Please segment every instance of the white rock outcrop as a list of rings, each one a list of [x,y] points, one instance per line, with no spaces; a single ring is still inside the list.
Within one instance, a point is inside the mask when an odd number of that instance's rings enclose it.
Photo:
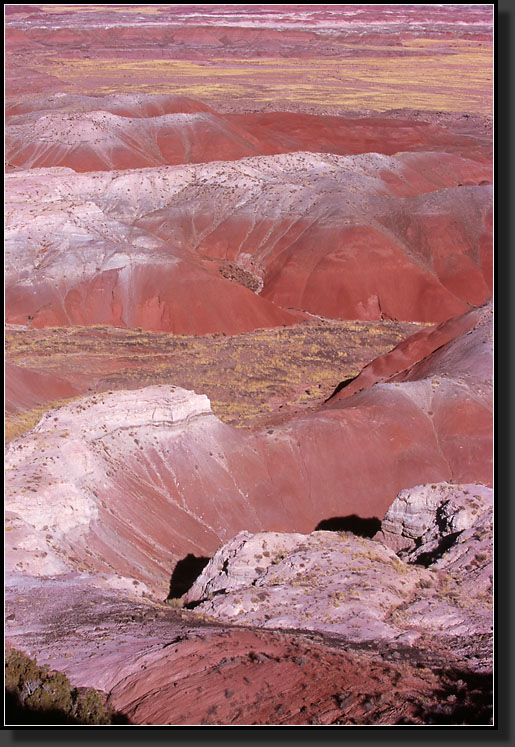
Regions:
[[[271,532],[254,534],[241,532],[219,549],[183,599],[184,603],[223,621],[269,628],[295,628],[337,633],[353,641],[387,640],[411,643],[424,632],[449,637],[490,635],[492,623],[491,551],[492,539],[491,515],[492,491],[480,485],[458,486],[442,483],[417,487],[399,494],[383,522],[383,530],[371,540],[345,532],[316,531],[308,535]],[[395,552],[401,546],[401,559]]]
[[[418,486],[401,491],[387,511],[380,530],[376,537],[411,562],[420,561],[421,556],[435,555],[430,562],[436,562],[439,558],[439,547],[445,546],[462,532],[480,523],[491,521],[493,502],[493,494],[492,489],[482,485],[472,484],[459,486],[446,482],[429,485]]]
[[[93,562],[90,544],[92,531],[109,543],[109,527],[120,512],[106,502],[114,487],[113,476],[127,470],[127,464],[141,453],[137,444],[145,444],[155,449],[161,444],[180,441],[185,434],[200,433],[209,424],[215,427],[219,422],[213,414],[207,396],[170,386],[153,386],[142,389],[106,393],[78,399],[71,404],[48,411],[32,431],[7,444],[5,460],[6,476],[5,503],[7,528],[6,563],[9,569],[39,575],[65,572],[72,568],[89,569],[85,562]],[[132,527],[135,543],[140,535],[138,527]],[[140,538],[147,546],[149,540]],[[128,552],[130,545],[126,542],[125,548]]]

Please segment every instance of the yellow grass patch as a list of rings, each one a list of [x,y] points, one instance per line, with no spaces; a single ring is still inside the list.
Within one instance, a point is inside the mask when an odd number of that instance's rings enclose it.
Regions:
[[[320,59],[270,58],[255,60],[213,58],[202,63],[185,60],[153,59],[149,60],[77,59],[55,59],[39,68],[77,86],[77,91],[100,94],[109,92],[172,93],[201,98],[212,102],[225,97],[244,97],[250,101],[287,101],[341,108],[385,110],[404,107],[451,111],[465,111],[490,115],[492,111],[492,53],[489,45],[454,43],[450,49],[435,40],[413,40],[402,46],[428,52],[416,55],[381,57],[373,51],[359,56]]]
[[[407,336],[425,325],[411,323],[331,321],[283,328],[265,329],[235,336],[209,335],[196,337],[104,327],[6,331],[7,359],[17,364],[76,381],[84,381],[84,372],[89,372],[87,385],[98,391],[141,387],[158,384],[175,385],[209,395],[214,413],[224,421],[242,427],[264,422],[274,414],[315,405],[328,397],[341,380],[357,375],[366,363],[390,349]],[[6,423],[7,441],[33,427],[54,402],[27,412],[8,417]]]

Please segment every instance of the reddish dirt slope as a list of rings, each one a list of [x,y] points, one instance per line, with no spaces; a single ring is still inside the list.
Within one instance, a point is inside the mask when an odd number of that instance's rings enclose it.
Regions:
[[[79,390],[69,380],[39,371],[21,367],[7,361],[4,368],[5,382],[5,407],[7,414],[22,410],[30,409],[38,405],[44,404],[57,399],[72,397],[79,394]]]
[[[475,481],[491,485],[493,453],[492,441],[493,425],[492,374],[492,307],[490,306],[442,324],[435,330],[417,333],[392,351],[366,367],[364,372],[326,403],[329,408],[374,406],[386,396],[400,396],[399,406],[416,404],[431,423],[438,441],[441,453],[451,468],[454,480],[463,481],[473,472]]]
[[[226,114],[225,118],[256,138],[265,152],[270,153],[301,151],[326,152],[344,155],[371,152],[383,153],[387,155],[408,151],[440,151],[448,153],[456,153],[469,158],[485,161],[491,157],[491,150],[488,145],[474,137],[458,136],[446,128],[424,122],[417,122],[412,119],[397,119],[385,117],[368,117],[323,116],[289,112],[268,112],[247,114]]]
[[[333,402],[344,399],[379,382],[386,380],[398,374],[408,376],[408,372],[415,366],[422,365],[421,361],[425,361],[426,370],[432,370],[435,351],[458,336],[465,334],[477,324],[481,315],[480,310],[474,310],[461,316],[453,318],[442,323],[436,327],[429,327],[410,336],[398,345],[390,352],[375,359],[362,370],[358,376],[349,381],[341,383],[330,399]]]
[[[276,191],[277,172],[250,200],[236,187],[232,201],[212,203],[215,185],[197,195],[197,214],[191,219],[191,204],[185,199],[142,217],[136,224],[162,239],[186,248],[193,246],[197,253],[245,264],[263,277],[262,296],[284,307],[291,307],[328,317],[363,319],[395,318],[404,320],[440,322],[488,300],[491,294],[491,188],[484,184],[485,169],[472,162],[446,156],[444,169],[441,155],[404,154],[383,163],[380,156],[356,156],[354,161],[337,162],[342,172],[325,173],[317,157],[304,154],[288,156],[297,159],[296,186],[280,156],[276,159],[292,189]],[[477,186],[464,186],[467,170]],[[437,190],[446,183],[453,182],[453,188]]]
[[[438,125],[395,118],[352,118],[283,113],[219,115],[206,105],[184,96],[153,95],[145,98],[137,95],[115,95],[97,97],[61,94],[7,105],[6,160],[12,167],[25,168],[65,166],[80,172],[107,169],[138,168],[163,164],[196,163],[217,160],[233,160],[247,156],[306,151],[345,155],[372,152],[390,155],[406,151],[441,151],[485,163],[491,162],[491,146],[483,139],[459,135]],[[474,177],[474,164],[471,164],[471,180],[464,176],[464,183],[477,183]]]
[[[58,290],[48,285],[40,287],[38,297],[26,292],[6,294],[10,320],[14,323],[26,321],[28,312],[34,327],[79,325],[88,326],[97,324],[187,334],[207,334],[217,332],[236,334],[254,329],[295,323],[307,317],[299,313],[284,310],[237,283],[232,283],[193,263],[185,261],[167,266],[149,263],[145,266],[136,265],[134,269],[105,271],[78,283],[62,298]]]
[[[6,595],[8,644],[37,656],[39,663],[66,673],[74,686],[95,687],[110,693],[109,703],[130,716],[129,723],[175,725],[316,725],[411,724],[438,723],[443,698],[447,701],[445,714],[452,723],[489,723],[491,676],[471,673],[469,662],[456,655],[441,641],[428,639],[419,647],[379,642],[358,645],[317,634],[241,628],[205,621],[194,613],[148,602],[105,587],[97,576],[95,587],[83,573],[40,580],[19,575],[9,583]],[[41,628],[50,632],[42,637]]]
[[[136,724],[217,725],[288,725],[346,723],[363,723],[363,708],[366,702],[373,714],[369,723],[391,723],[395,719],[415,717],[420,708],[419,696],[431,693],[432,679],[421,679],[416,671],[404,670],[404,677],[396,668],[382,662],[372,663],[369,659],[306,640],[299,636],[243,630],[233,630],[183,640],[153,656],[142,657],[141,662],[145,668],[144,676],[134,670],[111,694],[111,702]],[[391,701],[385,693],[387,684],[396,691]]]
[[[32,121],[10,126],[6,142],[6,160],[12,167],[37,168],[57,166],[73,168],[77,172],[149,167],[165,164],[198,163],[216,160],[232,160],[263,153],[257,141],[238,127],[208,112],[170,114],[132,118],[102,111],[79,114],[68,114],[57,111],[43,114]]]
[[[329,317],[370,320],[388,318],[406,321],[441,321],[487,301],[491,294],[491,187],[487,185],[441,188],[473,173],[478,182],[486,169],[474,162],[454,156],[409,153],[391,157],[373,154],[344,157],[331,155],[293,154],[262,157],[224,164],[217,163],[115,173],[102,172],[80,175],[64,170],[13,172],[8,178],[8,231],[6,243],[6,317],[8,322],[44,326],[75,324],[110,324],[192,334],[220,331],[232,333],[299,320],[288,308]],[[219,267],[228,260],[253,290],[220,277]],[[44,210],[35,216],[31,195],[52,194]]]
[[[160,95],[114,94],[102,96],[90,96],[75,94],[66,94],[62,92],[51,96],[34,97],[24,101],[7,103],[5,112],[6,118],[17,117],[9,122],[19,124],[29,120],[28,116],[19,116],[58,110],[64,112],[77,114],[93,111],[100,111],[109,112],[118,116],[135,118],[144,117],[157,117],[167,114],[209,112],[214,113],[212,109],[201,101],[184,96],[176,95]]]

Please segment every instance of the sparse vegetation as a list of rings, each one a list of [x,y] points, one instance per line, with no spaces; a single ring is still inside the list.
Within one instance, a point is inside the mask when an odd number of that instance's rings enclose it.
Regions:
[[[329,396],[340,381],[356,375],[367,362],[391,349],[403,339],[423,326],[411,323],[381,322],[322,321],[283,328],[263,329],[235,336],[209,335],[196,337],[98,326],[89,327],[6,330],[6,358],[20,366],[71,379],[87,370],[100,391],[161,384],[175,385],[209,395],[214,413],[225,422],[239,426],[263,425],[271,416],[319,403]],[[33,428],[47,410],[74,401],[75,398],[40,405],[24,412],[7,415],[5,428],[6,442]]]
[[[23,716],[25,724],[28,712],[32,723],[61,723],[92,725],[109,725],[122,722],[106,703],[106,697],[103,693],[92,688],[78,688],[72,687],[68,678],[62,672],[51,671],[46,667],[39,667],[35,660],[15,649],[10,649],[5,658],[6,723],[14,725],[20,722],[18,717]]]
[[[392,558],[390,562],[395,571],[399,574],[404,574],[408,573],[409,569],[406,563],[397,558]]]
[[[73,87],[83,88],[86,80],[89,94],[100,95],[108,93],[169,93],[172,86],[175,94],[198,98],[215,107],[229,99],[242,99],[257,102],[286,102],[337,107],[383,110],[416,106],[421,109],[491,113],[491,87],[489,79],[491,51],[487,43],[471,47],[469,40],[453,39],[453,54],[441,54],[436,39],[412,39],[403,41],[401,48],[404,53],[409,49],[417,50],[416,56],[404,54],[378,57],[375,47],[363,48],[362,42],[359,56],[345,58],[345,84],[342,88],[341,55],[321,58],[264,57],[249,59],[210,57],[208,66],[201,61],[177,59],[102,59],[102,77],[98,72],[98,60],[83,58],[61,58],[54,56],[49,60],[39,60],[39,71],[59,76]],[[427,86],[428,67],[430,65],[432,86]],[[373,86],[362,84],[371,81]]]
[[[180,609],[184,607],[184,601],[182,598],[178,597],[173,597],[166,599],[164,603],[169,606],[176,609]]]

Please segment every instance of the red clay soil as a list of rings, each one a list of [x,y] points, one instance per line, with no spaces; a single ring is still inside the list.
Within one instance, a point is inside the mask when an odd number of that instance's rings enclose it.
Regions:
[[[40,371],[18,366],[6,360],[4,368],[5,382],[4,394],[5,398],[5,409],[8,414],[21,410],[26,410],[59,399],[73,397],[79,394],[80,390],[67,379]]]
[[[268,257],[263,296],[283,306],[308,309],[313,313],[344,318],[379,319],[384,315],[389,318],[440,322],[467,310],[467,304],[480,305],[490,299],[491,291],[482,268],[488,266],[484,254],[491,251],[488,227],[491,220],[490,195],[481,188],[454,188],[440,192],[384,202],[378,209],[370,204],[367,216],[357,218],[355,225],[350,225],[336,213],[305,227],[298,239],[278,242]]]
[[[161,450],[141,441],[142,450],[134,448],[123,455],[124,471],[118,468],[119,455],[114,454],[109,471],[114,470],[106,488],[99,486],[98,497],[108,505],[108,513],[100,509],[99,520],[88,538],[88,545],[97,559],[125,571],[145,567],[145,575],[139,570],[140,576],[151,583],[170,552],[164,548],[173,548],[178,558],[187,554],[210,555],[225,540],[241,529],[310,532],[323,520],[340,516],[382,517],[401,487],[451,478],[452,474],[447,462],[441,455],[430,421],[400,393],[369,403],[357,402],[355,410],[302,417],[270,433],[250,434],[219,425],[208,439],[193,436],[180,446],[172,442],[166,448],[173,452],[173,470]],[[134,525],[142,539],[152,537],[153,550],[146,540],[134,542]],[[167,494],[163,496],[162,480],[167,487]],[[147,508],[142,517],[141,500]],[[164,515],[169,517],[165,525],[160,518]]]
[[[181,637],[164,650],[141,657],[135,663],[145,672],[134,670],[110,694],[110,704],[125,713],[134,724],[209,725],[328,725],[332,723],[398,723],[403,719],[417,723],[424,696],[429,697],[438,679],[428,672],[423,674],[409,666],[400,667],[379,660],[374,662],[359,653],[342,651],[292,635],[260,632],[244,629]]]
[[[37,286],[37,295],[27,287],[7,288],[6,301],[8,321],[13,324],[29,322],[35,327],[80,325],[89,326],[97,324],[135,328],[140,327],[152,331],[165,331],[183,334],[205,334],[217,332],[236,334],[259,328],[293,324],[308,318],[304,314],[282,309],[239,284],[228,281],[189,262],[181,262],[180,271],[175,264],[166,265],[158,264],[137,265],[128,272],[121,270],[107,270],[77,284],[62,297],[59,288],[46,282]],[[127,281],[130,287],[130,294],[127,293]]]
[[[17,576],[6,592],[8,646],[26,651],[42,665],[66,673],[74,686],[94,687],[110,694],[108,704],[130,717],[122,723],[168,725],[293,725],[436,724],[440,723],[488,724],[491,713],[491,675],[473,672],[466,659],[451,650],[459,641],[426,638],[415,647],[375,640],[372,644],[355,644],[318,633],[287,632],[223,625],[191,612],[180,611],[91,585],[83,573],[42,580]],[[489,647],[478,635],[468,644],[467,656]],[[41,624],[49,634],[40,636]]]
[[[368,388],[397,374],[405,373],[404,378],[396,377],[396,381],[407,380],[409,370],[421,361],[425,361],[426,370],[430,371],[433,367],[431,355],[437,350],[457,337],[466,333],[477,324],[481,315],[481,310],[473,310],[461,316],[449,319],[435,327],[428,327],[410,336],[399,344],[391,351],[375,359],[362,370],[359,375],[344,385],[340,385],[330,399],[331,402],[345,399],[362,390]]]
[[[321,316],[352,319],[395,319],[439,322],[466,311],[470,306],[483,304],[491,297],[491,191],[487,185],[489,169],[475,162],[450,160],[442,166],[442,157],[435,154],[402,154],[400,175],[392,165],[385,165],[378,176],[392,197],[377,199],[372,188],[370,196],[348,194],[337,182],[312,187],[311,204],[301,203],[307,197],[299,190],[299,206],[285,193],[282,198],[270,187],[264,189],[259,201],[241,203],[237,192],[234,208],[214,200],[209,191],[199,193],[197,215],[192,221],[190,202],[171,205],[142,217],[136,225],[167,241],[186,248],[194,246],[197,254],[237,262],[248,255],[261,271],[264,284],[261,296],[283,307],[302,309]],[[299,178],[311,178],[309,168]]]
[[[492,485],[493,453],[492,441],[493,425],[492,375],[492,310],[490,306],[444,323],[435,329],[417,333],[392,351],[369,364],[359,376],[335,394],[327,403],[326,407],[335,408],[378,402],[385,396],[385,387],[373,385],[386,380],[389,397],[406,392],[410,406],[416,401],[421,412],[431,422],[442,455],[450,466],[454,481],[464,481],[473,472],[475,481]]]
[[[403,40],[429,35],[438,40],[472,39],[477,42],[491,39],[491,13],[488,6],[422,6],[392,6],[387,17],[379,6],[358,5],[352,7],[352,14],[344,14],[341,6],[335,11],[327,11],[326,6],[303,5],[301,14],[292,13],[292,6],[253,6],[242,14],[224,10],[220,13],[220,6],[206,6],[200,19],[195,6],[140,6],[146,14],[135,15],[139,6],[76,6],[61,9],[57,6],[35,6],[32,12],[9,13],[11,23],[16,21],[23,29],[31,45],[58,45],[64,54],[86,48],[89,56],[124,51],[137,59],[141,52],[151,50],[157,55],[165,57],[172,54],[179,59],[189,53],[190,59],[206,57],[211,54],[228,58],[246,55],[259,59],[268,55],[319,56],[342,53],[348,56],[351,50],[359,55],[359,42],[377,46],[376,55],[390,56],[400,52],[395,48]],[[8,26],[7,42],[9,49],[22,50],[26,45],[17,26]],[[329,27],[332,33],[328,36],[325,32]]]
[[[424,122],[417,122],[412,119],[397,119],[386,117],[368,117],[323,116],[289,112],[264,112],[262,113],[226,114],[224,118],[256,138],[265,153],[275,153],[300,151],[323,152],[345,155],[372,152],[382,153],[386,155],[409,151],[439,151],[458,154],[474,160],[491,160],[491,146],[475,137],[458,136],[446,128]]]

